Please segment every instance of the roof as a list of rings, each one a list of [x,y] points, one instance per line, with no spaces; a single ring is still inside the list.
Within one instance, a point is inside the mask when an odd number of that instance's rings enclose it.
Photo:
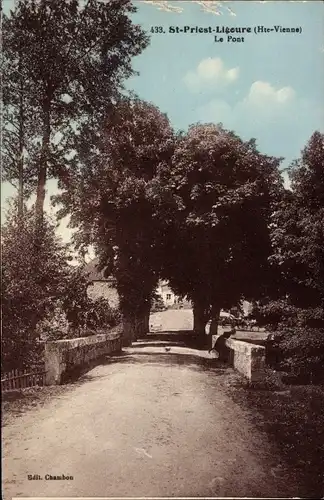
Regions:
[[[98,263],[99,265],[99,260],[98,258],[94,258],[88,263],[84,266],[84,272],[87,276],[90,282],[91,281],[98,281],[113,282],[116,280],[111,276],[110,275],[107,279],[104,275],[104,272],[97,269]]]

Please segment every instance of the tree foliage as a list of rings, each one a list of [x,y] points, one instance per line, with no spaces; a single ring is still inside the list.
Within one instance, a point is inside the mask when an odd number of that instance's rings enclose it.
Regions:
[[[65,285],[69,274],[69,253],[67,249],[55,235],[55,227],[49,220],[45,221],[42,231],[42,243],[40,249],[40,259],[36,261],[35,254],[33,250],[34,234],[34,215],[32,211],[25,209],[23,220],[17,213],[16,207],[12,206],[2,230],[2,333],[3,364],[5,368],[23,366],[31,361],[37,338],[37,325],[54,311],[58,301],[64,292]]]
[[[18,213],[14,203],[2,228],[2,284],[1,291],[2,313],[2,363],[4,371],[19,367],[28,366],[37,359],[39,340],[54,340],[82,336],[95,329],[115,326],[118,321],[118,312],[111,309],[106,301],[89,299],[87,292],[88,282],[81,266],[71,266],[71,250],[56,236],[55,225],[50,219],[46,218],[42,227],[41,244],[37,258],[34,252],[34,212],[25,207],[23,217]]]
[[[100,122],[105,114],[108,104],[119,95],[124,79],[132,75],[131,61],[132,57],[139,54],[147,44],[147,37],[139,26],[132,24],[128,15],[136,10],[130,0],[111,0],[104,2],[97,0],[56,0],[18,0],[9,16],[4,16],[3,30],[4,34],[3,47],[4,62],[6,69],[4,86],[6,90],[4,97],[8,114],[12,114],[17,106],[17,99],[22,98],[24,105],[24,116],[31,116],[37,130],[38,148],[32,163],[37,172],[37,192],[36,209],[37,217],[41,219],[43,215],[46,179],[50,175],[63,175],[64,171],[65,157],[71,147],[72,138],[76,132],[77,124],[85,121]],[[8,161],[4,166],[9,178],[16,176],[12,163]],[[12,130],[8,129],[8,133],[12,134]]]
[[[55,239],[53,230],[44,216],[45,187],[48,177],[57,177],[66,181],[68,174],[69,159],[79,138],[80,128],[85,127],[94,133],[102,127],[115,102],[124,90],[124,80],[134,74],[131,64],[132,57],[138,55],[148,45],[148,38],[140,27],[132,23],[129,16],[137,10],[130,0],[110,0],[103,2],[99,0],[17,0],[12,11],[3,18],[3,56],[4,76],[3,83],[4,127],[2,144],[4,179],[18,187],[19,201],[13,209],[18,209],[19,219],[12,213],[4,228],[4,258],[5,344],[10,357],[14,345],[22,355],[25,346],[33,346],[37,328],[57,307],[65,309],[71,324],[83,322],[82,315],[88,308],[102,309],[102,304],[90,304],[81,278],[66,265],[63,249]],[[32,248],[31,230],[32,218],[30,210],[24,214],[26,200],[35,189],[36,195],[34,230],[34,247]],[[29,289],[35,289],[35,294],[29,302]],[[21,228],[16,227],[21,219]],[[73,297],[73,291],[80,294]]]
[[[315,132],[302,152],[301,157],[290,166],[291,191],[286,194],[278,205],[272,220],[272,237],[274,253],[271,259],[274,268],[280,271],[284,285],[284,292],[279,301],[270,301],[265,304],[262,311],[270,326],[277,331],[283,351],[285,361],[297,374],[305,376],[311,374],[318,376],[323,366],[324,338],[324,134]]]
[[[80,250],[93,244],[100,259],[101,266],[107,275],[112,275],[116,278],[121,310],[130,330],[137,330],[136,322],[145,316],[147,325],[152,296],[159,276],[158,252],[157,245],[160,224],[155,216],[157,199],[156,193],[157,173],[161,165],[167,163],[172,153],[173,135],[168,119],[154,106],[136,99],[123,98],[110,111],[109,118],[102,129],[96,130],[87,124],[83,126],[79,140],[76,144],[77,154],[70,169],[68,182],[62,181],[60,185],[65,191],[56,200],[63,204],[60,216],[71,214],[71,226],[78,228],[75,240]]]
[[[233,133],[220,126],[206,124],[190,126],[188,133],[179,136],[166,181],[179,203],[171,222],[165,244],[164,274],[178,295],[187,295],[195,304],[199,304],[202,318],[206,319],[209,310],[216,320],[221,307],[227,309],[238,304],[243,299],[250,299],[265,292],[271,281],[267,259],[271,252],[269,228],[272,205],[280,195],[282,185],[278,168],[280,159],[262,155],[257,149],[254,140],[245,142]]]

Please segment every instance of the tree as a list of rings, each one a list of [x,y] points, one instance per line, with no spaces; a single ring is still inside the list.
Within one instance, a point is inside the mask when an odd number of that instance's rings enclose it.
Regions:
[[[269,226],[273,201],[280,196],[282,185],[278,168],[280,159],[260,154],[256,147],[254,140],[244,142],[232,132],[226,131],[222,126],[210,125],[195,125],[190,127],[187,134],[180,134],[169,171],[167,182],[179,200],[178,209],[175,213],[165,240],[165,260],[164,273],[177,295],[186,295],[193,301],[194,321],[194,329],[203,336],[207,319],[212,318],[211,332],[215,333],[221,308],[228,309],[236,305],[243,299],[250,299],[265,292],[271,281],[267,258],[271,253]]]
[[[4,75],[10,75],[10,79],[4,77],[2,89],[3,113],[2,143],[1,148],[3,171],[3,180],[9,182],[17,189],[18,199],[17,209],[21,218],[25,201],[36,186],[37,172],[30,158],[35,154],[35,146],[34,142],[37,134],[30,98],[32,91],[32,85],[26,70],[25,60],[26,56],[22,40],[17,30],[14,35],[21,41],[16,43],[16,48],[12,51],[12,41],[13,33],[5,29],[3,57],[3,69]]]
[[[106,276],[113,275],[116,279],[121,311],[123,317],[124,343],[128,345],[135,336],[145,334],[148,330],[149,313],[154,292],[159,276],[160,251],[157,243],[160,239],[159,232],[159,220],[155,215],[158,208],[157,183],[157,173],[161,164],[167,164],[173,150],[173,134],[168,119],[154,106],[136,99],[123,98],[110,112],[109,118],[102,129],[95,130],[87,124],[83,126],[76,148],[77,152],[74,162],[74,168],[70,170],[69,182],[62,181],[60,186],[65,192],[55,200],[63,205],[60,216],[71,214],[71,225],[79,229],[75,240],[77,247],[81,250],[93,244],[99,257],[101,268],[105,270]]]
[[[104,2],[97,0],[88,0],[84,2],[77,0],[18,0],[9,17],[4,16],[4,34],[3,49],[5,64],[10,70],[6,75],[5,86],[9,89],[7,93],[6,105],[11,109],[15,106],[17,98],[14,91],[18,74],[24,76],[24,80],[19,79],[20,90],[18,98],[26,99],[23,112],[33,113],[33,121],[39,125],[39,149],[37,157],[37,177],[36,222],[41,224],[43,217],[46,180],[49,175],[64,175],[65,157],[71,145],[71,137],[75,134],[78,124],[84,121],[91,121],[97,124],[104,118],[108,105],[120,93],[123,79],[132,75],[131,58],[141,52],[146,46],[148,41],[144,32],[130,21],[128,14],[136,11],[130,0],[111,0]],[[24,140],[24,135],[20,132],[20,139]],[[17,60],[18,64],[10,64]]]
[[[291,189],[278,205],[272,219],[272,239],[274,251],[271,259],[274,269],[280,271],[284,287],[278,300],[268,300],[262,311],[270,327],[277,333],[283,353],[284,360],[297,375],[319,377],[324,361],[324,233],[324,134],[315,131],[302,153],[300,159],[292,163],[290,169]]]
[[[54,311],[58,302],[63,294],[70,273],[69,252],[67,248],[55,235],[55,225],[45,218],[44,222],[39,257],[37,261],[33,250],[34,238],[34,213],[25,207],[23,219],[17,212],[17,207],[13,203],[2,230],[2,287],[1,291],[2,309],[2,363],[5,370],[28,365],[33,359],[34,352],[37,345],[37,325]]]

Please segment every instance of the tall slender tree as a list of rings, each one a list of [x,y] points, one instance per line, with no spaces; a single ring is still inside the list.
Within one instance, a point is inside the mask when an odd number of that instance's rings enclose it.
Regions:
[[[3,74],[7,76],[3,78],[2,93],[3,113],[1,150],[3,170],[3,180],[9,182],[17,189],[18,199],[17,207],[20,218],[23,214],[24,203],[36,185],[37,173],[32,160],[37,152],[37,145],[35,140],[37,136],[37,127],[33,114],[34,109],[30,99],[33,92],[32,83],[26,70],[26,55],[23,40],[22,32],[17,29],[15,33],[15,49],[13,49],[13,34],[10,30],[4,29],[4,45]],[[6,27],[6,21],[3,26]]]
[[[36,222],[42,223],[43,216],[46,181],[48,176],[62,174],[71,136],[82,121],[90,120],[98,124],[103,118],[108,105],[118,94],[122,87],[123,80],[133,74],[131,63],[132,57],[139,54],[148,43],[148,39],[139,26],[133,24],[128,16],[136,10],[130,0],[111,0],[104,2],[97,0],[56,0],[17,0],[15,7],[8,17],[4,15],[4,59],[19,59],[19,73],[26,76],[29,86],[26,113],[32,110],[34,122],[39,124],[40,149],[37,159]],[[14,93],[8,92],[8,106],[13,105]],[[5,77],[9,87],[13,76],[10,71]]]

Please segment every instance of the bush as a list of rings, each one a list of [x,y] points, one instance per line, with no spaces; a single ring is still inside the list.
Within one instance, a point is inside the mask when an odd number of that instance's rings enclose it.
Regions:
[[[97,333],[101,330],[108,330],[116,326],[121,322],[121,318],[119,310],[115,308],[111,308],[107,300],[100,298],[95,300],[88,298],[82,301],[83,308],[81,312],[78,303],[73,302],[73,307],[74,311],[73,320],[69,322],[67,316],[62,307],[58,307],[54,313],[40,322],[37,328],[41,339],[47,341],[51,341],[89,336]],[[67,297],[63,298],[66,304]]]
[[[45,217],[42,230],[38,233],[37,248],[35,244],[35,227],[34,211],[26,210],[23,217],[18,217],[14,207],[9,212],[7,220],[2,229],[2,285],[1,290],[2,312],[2,370],[8,371],[14,368],[29,367],[39,360],[40,345],[39,340],[56,340],[81,336],[98,329],[115,327],[120,321],[118,310],[112,309],[105,299],[91,300],[87,294],[88,282],[81,267],[71,266],[69,247],[61,242],[55,232],[55,224]]]
[[[322,308],[310,308],[306,309],[293,306],[287,300],[274,301],[263,307],[264,313],[264,318],[271,322],[266,326],[273,332],[273,337],[272,346],[278,354],[278,365],[281,369],[290,373],[290,377],[302,383],[316,383],[324,380],[323,368],[324,364],[324,312]]]
[[[69,264],[70,254],[67,246],[62,243],[55,233],[55,226],[49,219],[45,219],[41,230],[38,234],[36,247],[34,211],[26,210],[23,218],[18,216],[13,206],[9,212],[5,225],[2,228],[2,286],[1,290],[2,312],[2,369],[7,370],[28,366],[33,362],[35,349],[39,338],[39,332],[37,328],[40,323],[54,314],[63,291],[67,277],[71,268]]]
[[[291,376],[301,383],[319,383],[324,381],[324,330],[317,328],[311,328],[303,326],[297,326],[294,328],[283,327],[279,333],[280,337],[279,345],[282,350],[282,358],[281,367],[289,372]]]
[[[102,298],[96,299],[89,299],[88,307],[86,312],[85,329],[92,329],[92,330],[115,327],[121,322],[121,316],[119,310],[111,307],[106,299]]]

